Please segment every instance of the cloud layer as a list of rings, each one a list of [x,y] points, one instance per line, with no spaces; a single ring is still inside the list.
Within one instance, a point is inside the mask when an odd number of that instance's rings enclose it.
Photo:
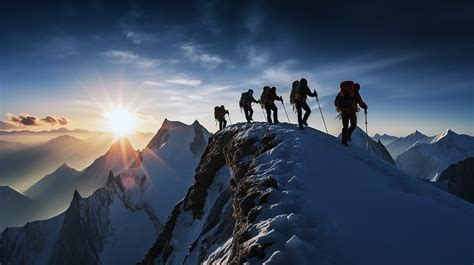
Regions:
[[[64,126],[69,124],[71,122],[65,117],[61,116],[57,116],[47,115],[46,117],[42,118],[25,113],[19,114],[21,115],[16,115],[12,113],[7,113],[7,121],[0,121],[0,129],[8,130],[9,129],[15,129],[19,127],[24,127],[57,126],[57,125]]]

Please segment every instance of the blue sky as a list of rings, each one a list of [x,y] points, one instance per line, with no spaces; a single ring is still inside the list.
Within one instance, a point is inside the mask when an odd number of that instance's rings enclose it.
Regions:
[[[447,4],[435,1],[398,1],[393,3],[338,1],[271,1],[183,1],[161,2],[121,1],[41,2],[3,4],[0,21],[6,27],[1,41],[0,114],[3,119],[0,129],[24,129],[29,126],[13,126],[11,119],[25,112],[40,120],[48,116],[66,118],[70,128],[104,129],[103,112],[112,104],[123,103],[139,115],[138,131],[156,131],[165,117],[190,123],[197,119],[211,131],[216,129],[212,114],[214,105],[225,104],[230,109],[233,122],[245,120],[238,107],[240,93],[252,87],[258,95],[264,85],[274,85],[287,99],[291,82],[302,77],[307,77],[310,88],[317,88],[330,132],[337,135],[340,128],[332,102],[342,80],[354,80],[361,84],[363,97],[369,106],[369,133],[408,134],[417,129],[429,135],[437,134],[447,128],[474,135],[474,33],[473,4],[469,1],[454,1]],[[309,125],[323,130],[317,104],[312,100],[313,112]],[[41,122],[34,129],[54,128],[48,122]],[[261,112],[255,105],[255,119],[263,120]],[[282,122],[286,118],[280,108]],[[296,115],[290,114],[293,123]]]

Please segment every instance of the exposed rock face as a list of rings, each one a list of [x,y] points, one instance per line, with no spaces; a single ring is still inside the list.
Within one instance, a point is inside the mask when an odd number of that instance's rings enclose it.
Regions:
[[[448,191],[455,195],[468,201],[474,204],[474,156],[465,160],[459,162],[448,167],[441,175],[438,182],[442,182],[447,181],[448,185]]]
[[[268,189],[275,189],[278,185],[274,179],[268,178],[261,180],[249,179],[255,166],[254,160],[263,153],[271,149],[277,145],[272,135],[258,136],[246,138],[235,137],[237,130],[225,130],[210,138],[209,144],[202,157],[200,165],[196,171],[195,182],[188,192],[185,198],[174,209],[157,241],[140,264],[173,263],[185,262],[191,264],[206,262],[220,262],[240,264],[251,258],[263,258],[266,245],[248,244],[250,224],[254,221],[259,212],[260,205],[264,203],[269,194]],[[187,225],[201,227],[200,231],[188,246],[182,246],[182,242],[178,241],[176,233],[183,229],[187,229]],[[225,247],[231,255],[224,256],[211,252],[219,247]],[[183,251],[183,247],[187,253],[184,260],[179,259],[183,256],[175,252]],[[227,176],[230,169],[232,177]],[[216,188],[220,191],[216,197]]]

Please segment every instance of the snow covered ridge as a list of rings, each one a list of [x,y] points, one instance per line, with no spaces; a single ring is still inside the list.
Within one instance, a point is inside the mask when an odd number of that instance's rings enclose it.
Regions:
[[[211,138],[196,171],[195,182],[189,189],[184,199],[177,204],[169,216],[159,237],[139,264],[197,264],[201,263],[260,264],[468,264],[473,261],[474,229],[474,206],[414,178],[410,178],[391,165],[371,156],[364,150],[355,146],[343,147],[336,138],[309,128],[302,133],[293,126],[288,124],[272,125],[255,123],[233,125],[219,132]]]

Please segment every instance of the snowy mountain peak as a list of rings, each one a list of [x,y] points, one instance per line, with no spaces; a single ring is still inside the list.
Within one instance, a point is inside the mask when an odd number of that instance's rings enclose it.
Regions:
[[[443,139],[447,139],[449,138],[458,136],[458,134],[448,128],[444,131],[436,136],[434,138],[431,142],[432,144],[437,142]]]
[[[158,131],[156,135],[152,138],[147,147],[148,149],[153,150],[157,150],[162,148],[179,149],[183,144],[189,147],[194,154],[200,153],[205,146],[201,143],[206,143],[208,138],[211,134],[196,120],[190,125],[188,125],[178,121],[170,121],[167,119],[165,119],[161,127]]]
[[[120,139],[113,143],[106,154],[106,156],[113,155],[117,154],[118,153],[130,154],[135,152],[135,150],[132,145],[129,139],[127,138],[120,138]]]

